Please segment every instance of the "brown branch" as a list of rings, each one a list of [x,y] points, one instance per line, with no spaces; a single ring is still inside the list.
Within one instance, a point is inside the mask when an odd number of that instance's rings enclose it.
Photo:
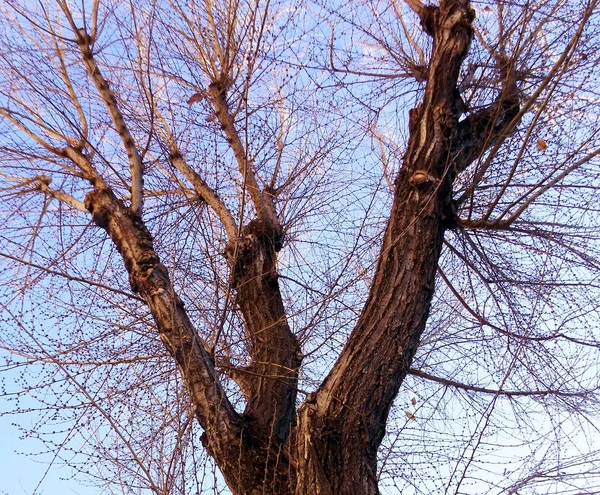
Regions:
[[[520,391],[510,391],[499,389],[492,389],[463,383],[448,379],[435,376],[413,368],[411,368],[408,373],[412,375],[450,387],[456,388],[467,391],[490,394],[497,396],[516,397],[529,397],[553,395],[564,397],[580,397],[592,392],[563,392],[559,390],[554,390],[550,389],[546,390]]]
[[[93,54],[92,47],[93,40],[84,29],[73,26],[76,37],[77,44],[80,50],[85,68],[94,83],[120,137],[129,160],[131,177],[131,209],[134,214],[141,217],[143,210],[143,164],[134,139],[130,132],[113,92],[110,88],[109,84],[103,76]]]
[[[139,293],[149,307],[158,329],[160,339],[176,362],[195,408],[198,419],[205,432],[203,442],[210,454],[215,458],[229,485],[236,490],[242,480],[255,479],[259,470],[260,478],[255,484],[263,483],[264,474],[259,465],[265,449],[270,449],[256,436],[249,440],[247,429],[251,427],[234,409],[219,381],[213,361],[188,316],[182,301],[174,290],[167,270],[154,250],[152,237],[139,217],[132,213],[114,194],[109,188],[98,188],[86,196],[86,207],[91,212],[94,223],[107,232],[124,261],[133,291]]]
[[[245,414],[252,418],[260,434],[272,437],[272,441],[279,445],[287,441],[295,416],[298,377],[302,356],[297,339],[289,327],[278,282],[277,263],[277,253],[281,248],[281,235],[272,228],[256,218],[243,228],[238,240],[230,241],[226,253],[231,270],[231,285],[235,292],[235,301],[244,318],[250,364],[243,371],[245,393],[248,397]]]
[[[41,177],[38,184],[39,191],[70,206],[75,209],[86,213],[88,212],[84,204],[80,201],[67,194],[62,191],[56,190],[49,187],[49,185],[51,182],[51,178],[47,177],[43,177],[43,181]]]
[[[516,74],[511,62],[505,61],[500,69],[501,73],[501,90],[496,100],[490,105],[470,115],[464,120],[458,124],[453,153],[455,173],[459,174],[482,155],[487,149],[500,146],[515,129],[520,119],[520,102],[516,79]]]
[[[298,347],[284,317],[266,311],[266,320],[261,320],[265,308],[274,308],[283,314],[283,303],[269,271],[265,275],[261,270],[262,264],[257,262],[254,266],[259,272],[251,272],[251,282],[240,289],[239,294],[244,294],[246,290],[262,290],[262,298],[255,302],[248,296],[245,317],[253,310],[257,318],[250,318],[252,331],[263,344],[255,347],[261,350],[266,365],[257,359],[255,369],[259,373],[254,390],[257,400],[249,400],[254,415],[241,416],[235,411],[220,382],[211,355],[189,318],[183,302],[174,290],[167,270],[154,250],[152,237],[141,218],[123,204],[97,173],[86,154],[68,147],[64,152],[91,180],[94,190],[86,195],[85,207],[92,215],[93,222],[107,232],[124,262],[132,290],[140,295],[149,308],[158,330],[159,337],[177,364],[195,409],[197,418],[205,433],[202,440],[207,451],[215,458],[229,485],[235,491],[241,492],[249,482],[258,487],[262,486],[267,472],[276,483],[287,484],[287,475],[274,476],[274,470],[281,469],[286,474],[289,468],[286,459],[280,456],[279,448],[270,436],[273,421],[281,428],[275,433],[282,443],[287,437],[294,417],[298,367],[293,359],[299,355]],[[271,253],[276,253],[272,243],[269,248]],[[278,380],[270,380],[269,375],[276,375]],[[229,232],[238,233],[229,224]],[[252,285],[255,278],[259,286]],[[260,417],[258,422],[249,421]]]
[[[586,164],[594,158],[600,155],[600,149],[596,149],[566,168],[554,178],[552,173],[540,181],[535,192],[525,199],[519,207],[505,219],[502,218],[506,215],[501,213],[500,218],[494,222],[504,226],[509,226],[520,217],[523,212],[539,197],[563,180],[570,174],[581,167],[582,165]],[[506,214],[517,203],[515,203],[508,206],[505,211]]]
[[[379,79],[396,79],[413,77],[420,81],[425,80],[424,68],[414,64],[407,64],[411,70],[407,72],[396,72],[386,73],[362,71],[336,67],[334,57],[334,51],[333,49],[334,45],[335,33],[333,29],[332,30],[329,49],[330,66],[332,71],[339,73]]]
[[[253,161],[248,159],[246,148],[242,142],[227,102],[225,89],[222,84],[212,83],[209,87],[208,93],[218,119],[233,152],[256,211],[256,218],[243,227],[235,236],[231,236],[225,253],[231,270],[231,284],[236,293],[235,300],[244,318],[250,364],[243,372],[244,380],[244,394],[248,397],[244,415],[251,418],[255,434],[266,439],[273,445],[281,445],[287,441],[295,418],[298,375],[302,357],[297,339],[289,327],[278,282],[277,263],[277,253],[282,249],[283,233],[276,213],[272,194],[268,191],[261,191]]]
[[[103,178],[97,171],[92,164],[88,155],[85,155],[83,152],[72,147],[67,147],[61,151],[61,155],[69,159],[82,173],[84,177],[92,183],[94,187],[99,188],[107,187]]]
[[[15,127],[23,132],[31,139],[48,151],[59,156],[61,152],[61,149],[55,147],[51,144],[44,140],[25,125],[22,121],[24,116],[15,111],[5,107],[0,107],[0,116],[12,123]],[[41,125],[48,134],[50,129]],[[63,138],[64,140],[64,136],[51,135],[52,137]],[[37,122],[35,123],[39,125],[41,123]]]
[[[551,83],[556,75],[565,70],[566,66],[578,44],[590,17],[594,10],[594,5],[589,5],[580,22],[576,31],[570,39],[565,49],[536,90],[523,105],[521,105],[514,66],[515,60],[510,60],[492,51],[492,55],[496,60],[501,71],[501,80],[502,88],[498,97],[493,104],[471,115],[459,124],[457,140],[453,151],[455,158],[455,166],[457,174],[464,171],[468,166],[483,155],[485,151],[491,149],[491,155],[477,170],[471,186],[457,199],[457,203],[462,203],[471,196],[475,188],[483,178],[491,162],[494,155],[521,120],[525,113],[529,111],[543,92]]]
[[[421,18],[422,18],[424,12],[425,6],[420,0],[404,0],[407,5]]]
[[[55,52],[59,63],[59,70],[61,77],[67,88],[71,102],[72,102],[76,110],[81,126],[81,133],[77,143],[69,143],[81,149],[87,144],[89,133],[89,124],[86,116],[68,72],[67,63],[65,59],[64,40],[62,39],[54,33],[53,39]]]
[[[52,181],[52,178],[45,175],[41,175],[25,178],[9,176],[0,172],[0,176],[16,184],[10,188],[18,190],[17,194],[22,194],[30,192],[41,192],[46,195],[58,200],[82,212],[88,213],[83,203],[62,191],[56,190],[49,187]]]
[[[181,154],[175,143],[169,143],[170,154],[169,159],[172,165],[183,174],[190,183],[200,198],[217,214],[227,233],[229,240],[233,240],[237,238],[238,232],[238,227],[228,208],[218,195],[195,170],[194,171]]]
[[[392,0],[392,5],[395,13],[402,27],[403,32],[406,39],[410,45],[417,54],[419,59],[419,66],[425,67],[426,63],[426,60],[424,52],[421,46],[417,43],[412,35],[409,30],[404,20],[404,17],[401,10],[398,5],[396,0]],[[419,3],[422,9],[423,5],[417,0],[413,0],[413,3]]]
[[[253,161],[248,159],[246,148],[242,142],[233,117],[231,113],[227,102],[226,89],[222,85],[214,82],[209,85],[208,93],[216,115],[225,134],[227,140],[233,152],[241,174],[247,187],[256,211],[257,216],[262,222],[269,223],[276,228],[280,228],[272,197],[268,194],[263,193],[258,183],[257,174]]]

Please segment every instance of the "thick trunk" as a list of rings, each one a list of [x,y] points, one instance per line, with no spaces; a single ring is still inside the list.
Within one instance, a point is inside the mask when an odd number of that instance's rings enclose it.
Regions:
[[[276,256],[282,244],[282,233],[270,201],[264,202],[256,183],[252,191],[258,218],[246,225],[238,238],[231,238],[226,251],[236,303],[244,318],[250,365],[229,370],[248,400],[244,414],[237,415],[221,388],[211,357],[203,345],[152,246],[152,239],[142,222],[105,187],[98,186],[85,200],[96,224],[107,231],[125,261],[133,290],[140,293],[150,308],[165,346],[176,360],[205,433],[203,440],[235,495],[378,495],[376,457],[392,402],[408,372],[429,314],[437,267],[446,228],[453,224],[452,182],[489,144],[504,139],[518,113],[517,90],[508,65],[505,69],[504,90],[495,104],[458,123],[462,108],[457,90],[459,70],[471,42],[473,14],[468,0],[442,0],[439,7],[425,6],[414,0],[409,3],[420,16],[424,30],[434,38],[424,99],[409,115],[410,136],[401,171],[397,177],[393,205],[368,299],[356,326],[333,369],[316,393],[310,395],[295,415],[298,374],[301,362],[300,347],[288,324],[277,280]],[[235,149],[243,173],[248,167],[223,95],[212,88],[219,118]]]
[[[252,424],[254,429],[267,441],[276,445],[283,445],[289,436],[295,417],[298,374],[301,362],[301,352],[296,338],[289,327],[278,283],[276,260],[277,251],[281,250],[282,236],[278,229],[263,221],[253,220],[244,228],[239,240],[231,243],[226,252],[232,272],[233,285],[236,291],[236,302],[244,317],[251,361],[248,367],[235,370],[235,376],[247,399],[247,404],[244,415]]]
[[[411,364],[429,313],[437,265],[443,242],[445,213],[449,205],[450,188],[448,183],[438,184],[433,182],[421,188],[411,185],[408,172],[400,173],[392,220],[389,224],[376,276],[372,284],[371,295],[354,332],[332,372],[317,393],[302,405],[296,441],[299,461],[297,494],[306,493],[340,495],[377,494],[376,458],[379,445],[383,437],[389,408]]]
[[[378,448],[383,437],[389,409],[410,367],[429,314],[438,260],[441,252],[445,229],[454,216],[452,205],[452,184],[455,174],[451,150],[456,141],[459,112],[456,89],[460,66],[467,53],[472,34],[473,13],[466,0],[441,1],[440,8],[427,7],[420,13],[424,27],[434,42],[423,103],[410,112],[410,137],[402,168],[397,178],[393,206],[368,299],[357,325],[331,372],[318,391],[301,406],[295,438],[297,474],[296,494],[343,495],[378,495],[376,465]]]

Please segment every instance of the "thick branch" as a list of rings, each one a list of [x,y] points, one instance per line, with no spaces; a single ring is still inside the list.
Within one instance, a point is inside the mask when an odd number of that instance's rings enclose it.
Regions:
[[[441,252],[448,213],[451,208],[453,170],[450,151],[456,135],[460,110],[457,106],[456,97],[459,70],[470,45],[474,14],[465,0],[447,0],[433,11],[426,26],[434,40],[423,103],[410,112],[409,127],[410,137],[402,168],[397,178],[392,209],[368,299],[355,328],[336,363],[317,393],[308,399],[299,412],[299,437],[312,431],[321,433],[313,435],[310,442],[297,441],[296,461],[301,465],[296,491],[298,495],[309,486],[319,486],[322,493],[343,494],[377,494],[376,452],[383,437],[388,413],[397,392],[408,372],[428,317],[434,289],[437,264]],[[321,488],[324,481],[323,473],[329,473],[325,488]],[[356,477],[347,477],[349,471],[356,472]],[[344,472],[339,478],[330,474]]]
[[[276,467],[286,473],[289,469],[285,457],[278,457],[279,451],[255,432],[254,425],[245,418],[238,415],[229,401],[217,377],[212,359],[188,317],[182,301],[174,290],[167,270],[154,250],[152,237],[140,218],[131,212],[108,188],[97,188],[86,196],[86,208],[91,212],[94,223],[104,229],[113,241],[125,264],[133,291],[139,293],[149,307],[158,328],[160,339],[175,360],[196,410],[196,415],[205,433],[202,440],[209,453],[214,457],[229,486],[235,493],[254,494],[262,493],[263,483],[267,480],[281,493],[285,493],[288,481],[286,475],[273,476]]]
[[[245,414],[250,417],[258,430],[277,444],[282,444],[287,440],[295,418],[298,373],[301,362],[300,347],[288,324],[278,282],[277,265],[277,253],[282,247],[282,233],[257,219],[249,223],[243,230],[239,239],[229,243],[226,253],[232,273],[231,280],[236,293],[235,300],[245,319],[250,363],[248,367],[237,370],[238,378],[244,382],[247,399]]]
[[[209,87],[208,93],[219,121],[234,154],[256,210],[256,218],[243,228],[239,236],[231,236],[226,253],[231,270],[232,285],[236,292],[236,302],[245,320],[250,365],[237,371],[237,379],[245,384],[244,392],[247,396],[247,404],[244,415],[251,419],[255,435],[263,437],[275,445],[281,445],[287,440],[295,419],[298,374],[301,361],[300,347],[288,324],[278,283],[277,264],[277,252],[282,248],[283,234],[271,194],[261,191],[253,163],[247,156],[247,151],[241,140],[228,106],[225,87],[213,82]]]
[[[588,6],[575,32],[561,55],[556,61],[541,84],[522,107],[516,82],[516,73],[513,65],[514,61],[510,61],[498,54],[492,53],[498,64],[501,74],[501,80],[502,88],[498,97],[492,105],[473,114],[460,124],[458,134],[454,149],[457,173],[461,172],[484,153],[487,149],[499,147],[514,129],[525,113],[529,110],[558,74],[565,70],[566,66],[578,44],[591,15],[594,11],[595,4]],[[477,172],[469,189],[456,201],[460,203],[467,199],[487,171],[488,164],[484,164]]]
[[[420,17],[422,17],[425,6],[420,0],[405,0],[405,3]]]
[[[134,140],[125,122],[124,118],[114,95],[109,86],[109,83],[104,79],[93,55],[91,43],[91,38],[84,29],[78,29],[76,32],[78,46],[82,55],[83,62],[86,69],[97,89],[99,94],[102,99],[120,137],[129,160],[131,177],[131,209],[134,214],[141,217],[143,209],[143,167],[142,160]]]
[[[497,98],[491,105],[470,115],[458,125],[456,138],[453,148],[455,173],[459,174],[482,155],[486,150],[500,145],[514,131],[519,120],[520,108],[520,103],[515,71],[511,63],[507,61],[501,61],[501,89]]]
[[[143,223],[128,210],[109,188],[95,190],[86,196],[85,206],[91,212],[94,223],[105,230],[113,241],[125,264],[133,291],[139,294],[147,303],[157,324],[161,339],[167,348],[175,358],[188,385],[203,427],[209,435],[218,428],[226,432],[232,429],[238,433],[241,424],[236,414],[226,397],[216,377],[213,364],[200,339],[188,318],[182,302],[173,289],[166,268],[161,263],[153,247],[153,239]]]

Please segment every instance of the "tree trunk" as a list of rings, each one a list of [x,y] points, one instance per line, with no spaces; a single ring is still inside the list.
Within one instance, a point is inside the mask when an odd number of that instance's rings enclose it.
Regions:
[[[278,282],[276,253],[282,248],[282,233],[269,223],[255,219],[244,228],[239,239],[229,243],[226,253],[232,274],[232,285],[236,292],[235,301],[244,317],[251,361],[248,367],[236,369],[233,377],[239,384],[247,400],[244,416],[252,423],[255,430],[267,442],[282,446],[287,440],[295,419],[298,374],[301,362],[300,347],[288,324]]]
[[[297,476],[296,494],[339,495],[377,495],[377,451],[383,437],[389,409],[410,367],[429,314],[438,260],[441,253],[445,229],[454,217],[452,202],[452,185],[455,175],[451,152],[457,132],[459,114],[456,89],[460,66],[467,53],[472,34],[471,25],[474,15],[466,0],[442,1],[439,8],[427,7],[420,13],[424,27],[433,38],[434,44],[423,103],[410,112],[410,138],[402,168],[397,178],[393,206],[368,299],[355,329],[331,372],[317,392],[302,405],[295,437]]]
[[[441,251],[445,227],[444,221],[450,198],[448,180],[441,184],[432,182],[421,188],[411,185],[407,172],[400,174],[393,212],[395,221],[389,223],[376,276],[371,287],[371,295],[356,328],[356,337],[350,339],[333,371],[318,392],[304,403],[300,412],[296,438],[299,465],[297,494],[310,493],[340,495],[377,494],[377,450],[384,435],[387,416],[395,396],[410,367],[429,313],[438,259]]]
[[[317,392],[310,395],[295,414],[297,384],[301,355],[297,340],[289,328],[277,280],[276,256],[282,245],[282,232],[274,213],[260,216],[243,228],[238,239],[230,239],[226,252],[237,305],[244,317],[250,362],[246,368],[231,368],[230,373],[248,399],[244,414],[237,414],[226,397],[215,374],[212,358],[197,335],[152,246],[152,239],[142,223],[108,190],[99,187],[87,197],[86,204],[96,223],[108,232],[124,259],[133,289],[145,299],[156,321],[163,342],[174,357],[187,384],[204,432],[203,441],[235,495],[377,495],[377,451],[384,435],[388,413],[398,391],[409,370],[429,315],[438,263],[446,229],[454,224],[455,210],[452,200],[453,179],[495,139],[502,139],[519,109],[514,80],[505,77],[507,89],[491,107],[458,122],[463,107],[457,90],[460,67],[471,45],[473,13],[467,0],[442,0],[439,7],[425,6],[415,1],[409,2],[434,41],[423,102],[409,113],[409,143],[395,186],[394,201],[374,277],[364,309],[337,362]],[[219,108],[222,120],[227,107]]]

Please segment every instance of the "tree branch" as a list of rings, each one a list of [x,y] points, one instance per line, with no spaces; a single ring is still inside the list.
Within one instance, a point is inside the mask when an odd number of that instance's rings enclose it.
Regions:
[[[460,175],[469,165],[482,156],[486,149],[502,144],[515,128],[520,119],[520,102],[516,79],[516,75],[512,62],[504,60],[500,68],[501,76],[501,90],[496,100],[490,105],[470,115],[464,120],[458,124],[455,143],[453,148],[455,173]]]
[[[277,263],[277,253],[281,248],[281,239],[277,232],[255,219],[243,228],[240,237],[229,242],[226,253],[231,272],[231,281],[236,293],[235,301],[244,318],[250,365],[239,370],[238,376],[244,376],[245,393],[248,397],[245,413],[255,421],[257,434],[269,437],[279,445],[287,440],[294,421],[296,407],[297,383],[302,356],[297,339],[289,327],[278,282]]]
[[[18,117],[23,117],[19,113],[4,107],[0,107],[0,116],[3,117],[10,122],[17,128],[23,132],[31,139],[48,151],[54,154],[60,155],[61,151],[29,129]],[[44,130],[49,131],[45,127]]]
[[[425,5],[419,0],[404,0],[407,5],[421,18],[422,18],[425,7]]]
[[[214,82],[209,85],[208,93],[216,114],[230,146],[234,154],[241,174],[247,186],[253,203],[256,210],[257,218],[266,223],[270,223],[273,228],[280,229],[279,221],[277,217],[272,197],[268,194],[263,193],[258,183],[256,171],[252,160],[248,160],[247,151],[241,140],[235,125],[234,119],[230,112],[226,96],[226,87],[219,83]]]
[[[139,217],[132,213],[114,194],[109,188],[98,188],[86,196],[85,204],[95,224],[107,232],[124,261],[133,291],[139,293],[149,307],[158,328],[160,339],[176,361],[196,410],[196,415],[205,432],[204,445],[217,461],[230,486],[235,487],[248,475],[247,471],[255,472],[255,460],[247,457],[254,457],[258,454],[240,453],[257,447],[246,441],[246,422],[236,413],[219,381],[211,358],[197,332],[189,319],[182,301],[174,290],[167,270],[154,250],[152,237]],[[246,461],[237,462],[238,456]]]
[[[109,84],[103,76],[92,53],[92,39],[83,28],[77,28],[73,25],[74,30],[85,68],[95,85],[115,126],[117,132],[120,137],[129,160],[131,177],[131,209],[134,214],[141,217],[143,210],[143,163],[134,140],[125,121],[114,94],[110,89]]]
[[[474,13],[465,0],[449,0],[436,7],[423,7],[422,24],[434,40],[423,102],[409,113],[409,140],[402,167],[395,181],[394,201],[367,300],[358,321],[338,359],[318,391],[307,399],[299,411],[299,428],[320,432],[319,444],[299,446],[296,457],[301,464],[299,483],[309,487],[321,482],[319,472],[334,473],[337,466],[351,465],[357,471],[354,480],[330,478],[328,485],[332,493],[373,493],[369,487],[376,485],[377,471],[375,463],[377,450],[385,433],[385,423],[394,398],[409,370],[427,320],[434,291],[437,263],[442,249],[445,227],[444,220],[451,202],[453,176],[449,159],[452,142],[449,137],[455,133],[459,115],[455,98],[460,68],[470,46]],[[361,480],[361,486],[356,486],[356,480]],[[421,4],[413,2],[418,10]]]
[[[88,212],[84,204],[80,201],[65,193],[61,191],[50,188],[49,185],[51,182],[51,178],[45,176],[38,179],[38,187],[41,192],[70,206],[77,210],[87,213]]]
[[[482,156],[485,151],[492,148],[492,155],[497,150],[516,127],[524,115],[534,104],[560,71],[564,70],[579,42],[590,17],[593,13],[595,3],[587,7],[577,28],[563,52],[553,65],[543,81],[529,98],[526,103],[521,106],[517,84],[517,76],[514,66],[515,60],[507,60],[506,56],[496,53],[489,47],[491,54],[496,60],[501,72],[501,80],[502,88],[496,101],[489,106],[471,115],[459,124],[456,142],[453,151],[455,158],[455,166],[457,174],[465,170],[469,165]],[[458,205],[463,203],[472,193],[484,176],[491,161],[491,156],[477,171],[470,187],[457,200]]]
[[[466,384],[452,380],[435,376],[417,369],[411,368],[408,374],[441,384],[445,386],[473,392],[491,394],[495,396],[516,397],[529,397],[553,395],[564,397],[580,397],[586,394],[586,392],[563,392],[559,390],[544,390],[522,391],[509,391],[498,389],[492,389]]]
[[[170,154],[169,159],[172,165],[183,174],[190,183],[200,198],[205,201],[208,205],[217,215],[221,221],[230,241],[236,239],[238,234],[238,227],[231,213],[219,196],[196,171],[192,169],[180,152],[174,141],[169,141],[168,145]]]
[[[298,376],[302,357],[297,339],[289,327],[278,282],[277,263],[277,253],[282,249],[283,233],[275,208],[272,194],[260,188],[253,162],[247,158],[247,151],[241,140],[226,99],[226,89],[222,83],[213,82],[209,87],[208,93],[218,119],[233,151],[256,211],[256,218],[243,227],[237,236],[231,236],[225,253],[231,270],[232,287],[236,290],[235,300],[244,318],[250,363],[244,370],[240,369],[238,375],[245,378],[245,393],[248,397],[245,415],[252,419],[255,434],[259,437],[269,438],[271,443],[281,445],[288,439],[295,417]]]

